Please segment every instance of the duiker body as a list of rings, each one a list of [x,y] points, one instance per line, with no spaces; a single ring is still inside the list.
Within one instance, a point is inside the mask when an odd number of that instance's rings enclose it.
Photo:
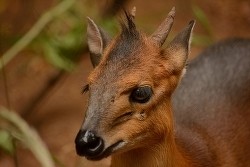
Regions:
[[[89,101],[84,122],[75,140],[76,150],[79,155],[84,156],[91,160],[97,160],[112,155],[111,167],[120,167],[236,167],[247,167],[250,163],[250,55],[250,40],[236,40],[223,43],[211,48],[206,51],[189,65],[187,73],[178,87],[179,82],[184,74],[186,63],[190,48],[190,41],[194,20],[168,44],[165,49],[161,48],[172,26],[175,13],[174,7],[167,17],[152,35],[148,37],[137,30],[133,21],[135,10],[130,14],[126,14],[126,22],[122,24],[122,32],[112,41],[90,18],[88,26],[88,43],[94,68],[88,79],[88,84],[83,91],[89,91]]]

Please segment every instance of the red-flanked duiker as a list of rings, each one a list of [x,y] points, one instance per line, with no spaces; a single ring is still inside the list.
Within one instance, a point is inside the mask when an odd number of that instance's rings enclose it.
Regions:
[[[83,124],[75,140],[77,154],[91,160],[99,160],[111,155],[111,167],[250,167],[250,40],[235,39],[220,43],[210,48],[189,64],[186,75],[184,75],[188,56],[190,51],[190,44],[193,27],[195,22],[191,21],[186,28],[179,33],[176,37],[163,48],[162,47],[171,29],[175,14],[174,7],[166,18],[152,35],[148,36],[137,30],[134,21],[135,9],[129,14],[125,13],[125,18],[121,25],[121,31],[119,35],[112,39],[89,18],[87,30],[88,44],[94,69],[88,77],[88,83],[83,90],[89,92],[88,106]]]

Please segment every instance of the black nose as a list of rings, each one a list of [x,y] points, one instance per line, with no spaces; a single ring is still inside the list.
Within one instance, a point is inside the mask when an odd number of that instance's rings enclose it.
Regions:
[[[77,154],[81,156],[84,156],[91,157],[99,155],[103,150],[104,148],[104,143],[102,138],[98,137],[91,131],[80,130],[77,135],[75,141],[75,145]]]

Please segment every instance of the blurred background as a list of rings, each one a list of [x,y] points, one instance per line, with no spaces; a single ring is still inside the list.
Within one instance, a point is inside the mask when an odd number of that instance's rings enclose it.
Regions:
[[[201,1],[195,0],[151,0],[147,1],[141,0],[36,0],[0,0],[0,128],[0,167],[36,167],[43,166],[74,167],[83,167],[108,166],[110,162],[109,157],[99,162],[91,162],[77,156],[74,147],[74,138],[82,123],[87,96],[80,93],[88,75],[92,69],[86,44],[86,16],[90,17],[113,36],[119,29],[119,20],[121,16],[123,7],[128,10],[136,6],[136,22],[138,29],[151,34],[166,16],[172,7],[176,6],[176,13],[175,22],[170,35],[169,40],[193,19],[197,21],[195,28],[190,59],[198,55],[203,49],[220,40],[236,37],[250,38],[250,0],[205,0]]]

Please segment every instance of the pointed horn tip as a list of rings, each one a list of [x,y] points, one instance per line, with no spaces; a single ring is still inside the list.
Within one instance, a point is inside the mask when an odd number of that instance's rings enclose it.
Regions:
[[[132,11],[134,11],[135,13],[136,9],[136,7],[135,5],[132,9]]]
[[[134,6],[131,11],[131,13],[130,13],[132,17],[135,17],[136,13],[136,7]]]
[[[175,11],[176,9],[174,5],[171,10],[171,11]]]
[[[169,12],[168,16],[175,17],[176,10],[175,7],[176,6],[172,7],[171,11]]]

